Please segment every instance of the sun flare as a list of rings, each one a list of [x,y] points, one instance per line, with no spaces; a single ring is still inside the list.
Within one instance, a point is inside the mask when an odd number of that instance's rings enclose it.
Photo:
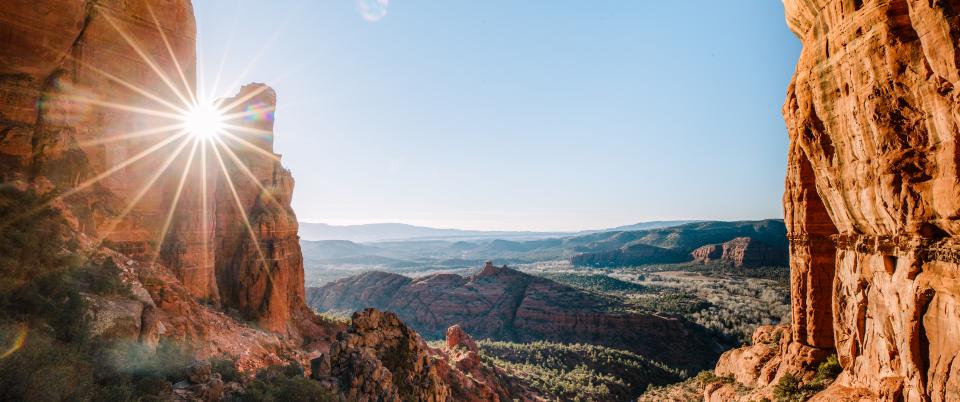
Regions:
[[[211,140],[218,136],[220,132],[224,130],[225,118],[224,113],[217,108],[215,104],[207,102],[197,102],[199,103],[191,107],[183,117],[186,129],[189,134],[194,137],[203,140]]]
[[[107,240],[107,236],[122,226],[143,200],[149,200],[151,192],[164,187],[170,176],[176,184],[152,251],[152,262],[159,258],[183,195],[192,194],[191,186],[198,186],[200,202],[189,205],[201,209],[201,232],[207,233],[210,191],[208,178],[215,174],[220,185],[226,186],[238,210],[246,210],[235,185],[248,187],[239,180],[249,180],[266,202],[279,203],[248,165],[251,158],[241,158],[236,152],[254,152],[263,157],[279,162],[279,156],[263,146],[263,138],[273,136],[272,123],[275,106],[255,99],[270,88],[263,84],[228,99],[216,90],[221,78],[218,71],[211,88],[205,87],[204,70],[198,67],[194,81],[184,69],[151,7],[149,2],[144,2],[159,36],[166,48],[171,71],[165,70],[138,42],[107,9],[97,6],[105,20],[150,70],[161,85],[159,93],[139,86],[70,54],[63,55],[106,80],[140,97],[136,104],[79,94],[65,94],[63,99],[77,104],[77,108],[98,107],[144,117],[142,128],[77,142],[80,148],[96,147],[118,151],[109,154],[123,156],[106,162],[103,171],[66,189],[55,197],[11,219],[0,221],[0,232],[15,222],[35,216],[51,204],[92,188],[135,165],[153,161],[138,188],[130,188],[130,198],[119,212],[106,222],[95,240],[98,245]],[[259,258],[259,266],[269,278],[271,274],[256,231],[246,214],[240,214],[243,226],[254,245]],[[0,360],[9,355],[23,344],[23,339],[14,340],[12,348],[0,344]],[[208,255],[209,244],[204,236],[202,256]],[[238,87],[242,81],[238,78],[229,88]],[[243,70],[252,68],[256,58]]]

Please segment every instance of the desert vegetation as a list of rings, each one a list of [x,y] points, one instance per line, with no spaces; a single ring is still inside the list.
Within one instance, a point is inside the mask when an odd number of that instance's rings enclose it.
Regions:
[[[835,354],[830,356],[818,365],[815,375],[808,382],[791,374],[784,375],[774,387],[773,394],[777,402],[803,402],[809,399],[814,395],[829,386],[836,378],[843,371]]]
[[[631,352],[602,346],[586,344],[570,344],[550,342],[517,343],[483,340],[478,342],[484,362],[501,368],[536,391],[562,400],[579,401],[620,401],[633,400],[647,388],[648,384],[664,384],[677,381],[683,377],[684,373]]]
[[[704,388],[711,384],[718,383],[730,384],[736,387],[738,385],[732,377],[726,376],[717,376],[712,371],[706,370],[681,382],[664,386],[652,386],[642,395],[636,401],[641,402],[682,401],[695,401],[702,400]]]
[[[105,346],[88,337],[85,294],[108,295],[126,295],[129,291],[119,278],[118,269],[110,258],[96,262],[83,256],[76,239],[67,236],[67,223],[57,210],[37,207],[49,200],[32,193],[5,189],[0,194],[0,216],[7,226],[0,234],[0,343],[3,347],[4,358],[0,360],[0,400],[161,400],[168,395],[169,381],[189,361],[187,352],[167,343],[161,343],[154,354],[137,347],[123,349],[126,357],[123,367],[114,366]]]
[[[254,379],[246,384],[245,392],[226,398],[231,402],[278,402],[287,401],[310,402],[331,402],[337,399],[316,381],[306,378],[302,367],[296,363],[283,366],[270,366],[258,371]]]
[[[755,328],[760,325],[774,324],[789,321],[789,270],[785,267],[737,268],[720,265],[678,264],[661,264],[613,269],[583,269],[555,263],[541,265],[535,264],[525,265],[526,271],[572,286],[619,299],[632,308],[641,311],[681,315],[705,327],[732,344],[748,343]]]
[[[68,235],[68,223],[56,209],[37,207],[45,204],[48,198],[8,189],[0,189],[0,219],[6,226],[0,233],[0,401],[164,401],[174,399],[173,385],[186,379],[185,368],[193,362],[195,353],[184,345],[162,339],[154,350],[140,343],[127,344],[91,337],[88,296],[124,298],[132,294],[121,278],[121,271],[110,257],[84,252],[77,239]],[[212,372],[219,374],[224,382],[248,382],[246,392],[229,397],[242,402],[295,400],[300,401],[332,401],[319,384],[304,377],[302,368],[267,368],[249,382],[237,371],[235,362],[228,359],[211,361]]]
[[[773,400],[763,397],[759,402],[802,402],[806,401],[819,392],[825,389],[835,380],[842,370],[836,354],[828,357],[817,366],[815,373],[804,378],[791,374],[783,375],[772,388]],[[721,384],[732,387],[739,395],[748,394],[752,390],[738,383],[730,376],[717,376],[711,371],[703,371],[695,376],[678,383],[662,386],[652,386],[639,398],[637,402],[657,402],[667,400],[702,400],[704,389],[713,384]]]

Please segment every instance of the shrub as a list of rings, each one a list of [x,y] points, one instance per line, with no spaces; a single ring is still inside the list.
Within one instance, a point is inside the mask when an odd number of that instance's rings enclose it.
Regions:
[[[568,344],[544,341],[528,343],[519,343],[485,340],[480,340],[478,344],[483,362],[503,368],[508,372],[519,373],[520,380],[537,391],[564,400],[633,400],[651,384],[665,384],[679,380],[681,376],[677,370],[629,351],[588,344]]]
[[[799,378],[790,374],[785,374],[779,381],[774,388],[774,396],[778,402],[802,402],[807,400],[813,395],[823,389],[823,384],[817,381],[804,385]]]
[[[235,359],[211,359],[212,372],[221,373],[221,377],[224,382],[238,382],[242,380],[242,375],[237,368]]]
[[[272,366],[261,370],[257,373],[256,378],[248,384],[244,393],[233,397],[237,402],[278,402],[282,401],[299,402],[330,402],[335,401],[334,396],[317,382],[303,376],[303,368],[296,364],[285,366]]]
[[[817,368],[817,374],[815,378],[818,382],[830,381],[834,379],[842,372],[842,368],[839,363],[838,358],[836,354],[832,354],[824,361],[819,364]]]
[[[10,401],[33,400],[88,400],[95,390],[94,370],[88,362],[87,356],[74,345],[63,343],[39,331],[29,330],[22,347],[0,361],[0,400]],[[0,330],[0,338],[5,346],[13,344],[11,340],[19,335],[19,329],[11,325],[4,325]]]
[[[776,385],[773,393],[778,401],[794,401],[801,392],[800,384],[800,380],[792,374],[787,374],[782,377]]]
[[[128,383],[108,385],[100,388],[96,393],[94,400],[105,401],[138,401],[136,390]]]
[[[103,295],[130,295],[130,291],[128,286],[122,282],[120,275],[121,271],[112,258],[107,258],[100,264],[90,263],[83,269],[73,271],[74,277],[79,281],[85,284],[91,293]]]

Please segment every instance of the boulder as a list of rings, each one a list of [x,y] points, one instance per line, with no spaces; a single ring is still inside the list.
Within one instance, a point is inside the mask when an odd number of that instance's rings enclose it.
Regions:
[[[204,384],[211,380],[212,366],[210,362],[205,360],[196,360],[185,368],[185,374],[190,383],[195,384]]]

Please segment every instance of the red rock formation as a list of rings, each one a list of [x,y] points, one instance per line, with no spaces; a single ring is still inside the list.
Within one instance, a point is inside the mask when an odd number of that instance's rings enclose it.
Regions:
[[[721,260],[723,253],[723,247],[719,244],[709,244],[700,247],[691,252],[691,255],[696,262],[706,263]]]
[[[760,326],[753,334],[752,345],[725,352],[720,358],[715,369],[715,374],[722,377],[727,376],[731,377],[740,384],[749,388],[750,392],[738,391],[736,386],[723,382],[713,384],[704,389],[704,401],[751,401],[774,398],[773,391],[778,380],[787,374],[797,375],[808,380],[812,378],[816,372],[816,365],[829,355],[829,351],[804,345],[793,338],[793,334],[788,326]]]
[[[452,400],[463,401],[478,401],[524,400],[533,399],[531,391],[515,387],[508,388],[511,384],[504,384],[505,375],[497,367],[484,365],[481,361],[479,348],[469,334],[458,325],[454,325],[447,330],[446,347],[439,351],[447,364],[440,367],[441,374],[451,386]]]
[[[452,325],[446,332],[446,346],[451,349],[462,348],[469,352],[479,353],[479,350],[476,344],[470,336],[464,331],[460,325]]]
[[[340,280],[312,290],[311,305],[321,310],[356,310],[373,307],[395,312],[420,333],[429,338],[442,338],[447,332],[449,327],[456,324],[476,336],[522,342],[541,340],[594,343],[633,351],[655,360],[678,366],[698,369],[711,364],[716,352],[705,334],[681,318],[638,313],[623,312],[623,306],[616,301],[505,267],[498,267],[488,264],[478,274],[468,277],[450,274],[440,274],[414,279],[384,272],[371,272]]]
[[[691,253],[694,261],[702,263],[717,262],[739,267],[784,266],[787,262],[786,250],[780,247],[772,246],[748,237],[739,237],[720,244],[712,244],[699,247]]]
[[[276,104],[276,95],[272,89],[262,84],[244,86],[236,97],[223,101],[226,105],[237,104],[229,113],[240,113],[260,110],[263,117],[245,124],[257,132],[233,131],[234,137],[223,137],[224,148],[221,152],[230,177],[219,176],[214,196],[215,210],[214,238],[216,275],[220,298],[224,306],[237,309],[246,317],[257,320],[264,327],[281,332],[297,331],[298,323],[291,322],[297,310],[305,310],[303,262],[297,233],[298,224],[294,213],[290,206],[294,183],[291,173],[280,164],[280,156],[273,153],[273,125],[272,112]],[[251,145],[261,151],[250,150]]]
[[[185,91],[186,87],[176,71],[174,59],[179,60],[186,82],[192,82],[194,73],[194,23],[191,3],[186,0],[171,1],[161,7],[138,1],[126,3],[41,0],[37,1],[13,0],[0,5],[0,86],[0,97],[5,105],[0,114],[3,137],[0,153],[12,169],[4,171],[4,180],[32,181],[36,185],[47,181],[65,191],[137,154],[151,145],[149,141],[105,142],[107,138],[142,130],[156,124],[155,119],[106,105],[115,104],[156,109],[165,108],[131,88],[153,93],[162,98],[175,99],[175,95],[152,68],[124,38],[129,37],[158,69],[166,74],[177,91]],[[103,205],[83,205],[83,197],[71,198],[73,208],[87,233],[97,233],[131,254],[146,251],[148,242],[155,241],[166,193],[150,191],[140,199],[129,218],[116,224]],[[119,197],[115,213],[127,207],[125,202],[136,198],[142,184],[149,181],[165,157],[162,151],[97,182],[99,187]]]
[[[461,343],[443,350],[430,348],[416,333],[400,321],[395,313],[368,309],[353,314],[351,327],[338,335],[338,341],[331,345],[330,352],[311,361],[312,377],[338,393],[347,400],[367,401],[400,400],[435,401],[497,401],[510,396],[496,374],[495,369],[481,365],[477,349],[470,350],[455,347],[474,343],[469,336],[457,327],[449,330],[456,338],[447,341]]]
[[[957,166],[958,98],[953,88],[960,83],[960,64],[957,57],[960,28],[960,4],[954,1],[893,1],[849,2],[823,0],[805,3],[786,1],[788,24],[805,44],[784,109],[794,152],[807,157],[815,186],[837,231],[836,275],[831,289],[812,286],[806,293],[834,299],[832,338],[812,332],[811,346],[835,346],[845,373],[839,385],[867,389],[879,395],[901,395],[906,400],[944,400],[956,398],[960,374],[954,363],[960,353],[958,303],[960,292],[953,284],[958,264],[956,237],[960,232],[960,189]]]
[[[265,328],[297,337],[317,330],[304,303],[303,272],[295,217],[289,205],[294,181],[272,150],[272,112],[277,97],[270,88],[259,84],[244,87],[238,96],[221,103],[232,106],[230,113],[251,113],[230,123],[247,127],[235,133],[241,140],[223,137],[219,153],[214,150],[216,140],[206,147],[206,166],[199,163],[202,148],[189,166],[190,137],[174,138],[176,131],[156,131],[174,121],[137,111],[147,109],[168,113],[187,108],[194,85],[195,57],[195,25],[190,0],[171,0],[160,3],[138,0],[126,2],[96,1],[14,0],[0,4],[0,132],[0,164],[4,183],[28,183],[42,191],[71,192],[63,204],[77,220],[78,228],[119,252],[145,262],[157,260],[171,269],[190,295],[226,309],[234,309]],[[179,149],[182,156],[169,159]]]
[[[960,82],[960,4],[956,1],[892,0],[854,1],[836,0],[784,1],[787,23],[804,45],[783,111],[791,141],[784,205],[791,243],[793,310],[792,332],[795,346],[827,351],[835,349],[845,372],[817,400],[875,399],[917,401],[958,400],[960,393],[960,301],[957,272],[960,267],[960,193],[957,144],[960,98],[955,89]],[[795,349],[780,352],[780,359],[797,355]]]

